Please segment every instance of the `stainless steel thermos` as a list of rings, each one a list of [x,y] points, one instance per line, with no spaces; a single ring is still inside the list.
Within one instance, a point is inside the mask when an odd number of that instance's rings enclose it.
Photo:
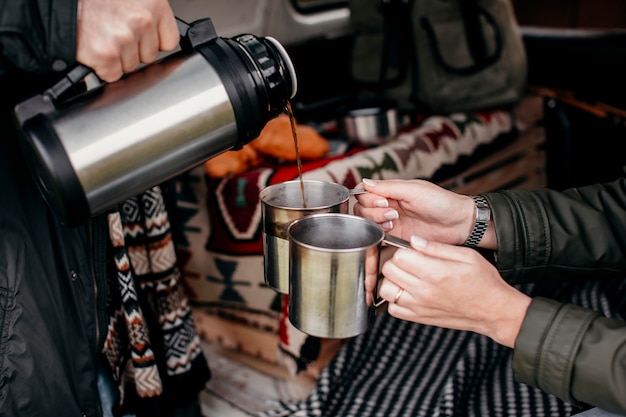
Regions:
[[[112,83],[105,84],[68,98],[68,90],[78,84],[90,70],[79,66],[50,89],[17,105],[14,113],[23,135],[22,143],[30,166],[45,199],[62,222],[70,226],[81,224],[93,215],[106,211],[119,203],[183,172],[226,150],[237,149],[258,136],[265,124],[284,110],[288,100],[296,94],[297,82],[293,65],[283,46],[273,38],[246,34],[231,38],[218,37],[210,19],[202,19],[188,25],[180,21],[181,49]]]

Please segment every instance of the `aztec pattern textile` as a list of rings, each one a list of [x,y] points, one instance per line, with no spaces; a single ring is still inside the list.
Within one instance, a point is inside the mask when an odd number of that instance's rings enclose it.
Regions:
[[[319,417],[431,417],[440,416],[469,417],[565,417],[572,413],[572,405],[532,387],[514,382],[511,366],[512,350],[504,347],[481,335],[421,325],[396,319],[386,314],[378,315],[370,331],[348,342],[321,375],[313,392],[303,401],[277,403],[268,411],[260,413],[256,417],[314,416]],[[588,307],[601,312],[610,317],[626,318],[626,279],[572,284],[528,285],[518,287],[533,296],[543,296]]]
[[[180,283],[180,274],[176,264],[176,257],[168,218],[160,188],[154,187],[139,196],[126,200],[118,210],[108,214],[109,234],[113,248],[116,276],[111,282],[109,300],[110,320],[103,351],[112,370],[113,377],[119,383],[122,403],[137,402],[139,410],[131,410],[138,415],[158,415],[152,411],[163,407],[161,398],[166,390],[171,391],[170,398],[178,390],[185,393],[180,397],[183,401],[188,400],[191,393],[197,394],[208,378],[209,372],[195,328],[187,298]],[[182,388],[178,383],[188,384]]]
[[[297,165],[277,163],[252,169],[241,174],[216,180],[208,179],[200,167],[180,178],[177,200],[179,217],[182,221],[185,241],[177,249],[188,294],[193,304],[215,317],[226,317],[257,331],[272,332],[278,336],[278,346],[255,346],[255,340],[237,340],[235,332],[227,333],[232,326],[223,325],[224,332],[218,333],[216,325],[209,326],[206,337],[249,352],[280,363],[292,373],[300,372],[314,362],[323,348],[319,341],[307,336],[295,328],[287,318],[287,297],[280,295],[264,284],[260,191],[266,186],[298,178]],[[364,177],[381,179],[404,178],[429,178],[443,166],[455,164],[461,157],[472,155],[480,146],[492,144],[496,138],[508,139],[506,135],[518,129],[518,119],[508,109],[447,116],[429,116],[384,145],[369,149],[350,149],[346,152],[313,161],[303,161],[303,177],[309,179],[336,182],[352,188]]]

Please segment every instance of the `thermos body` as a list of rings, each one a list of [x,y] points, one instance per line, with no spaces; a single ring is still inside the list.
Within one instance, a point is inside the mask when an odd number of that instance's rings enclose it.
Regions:
[[[47,202],[63,223],[72,226],[77,225],[125,200],[167,180],[227,150],[237,149],[258,136],[267,121],[284,111],[288,99],[295,95],[296,85],[295,71],[284,49],[275,39],[244,35],[230,39],[217,37],[208,18],[190,26],[195,38],[190,38],[188,47],[126,76],[117,82],[105,84],[55,104],[58,95],[50,93],[55,87],[18,105],[15,113],[23,134],[22,144],[30,167]]]
[[[202,56],[196,53],[185,57],[180,56],[157,65],[150,66],[128,78],[106,86],[97,96],[86,103],[80,102],[51,116],[50,124],[62,142],[77,180],[84,191],[91,212],[98,213],[110,208],[112,201],[122,201],[143,191],[156,180],[172,177],[214,155],[234,146],[237,138],[237,129],[233,107],[227,93],[216,72]]]

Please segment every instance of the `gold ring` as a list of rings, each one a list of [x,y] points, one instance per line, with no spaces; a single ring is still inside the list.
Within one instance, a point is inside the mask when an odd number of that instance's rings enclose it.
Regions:
[[[396,294],[393,301],[394,304],[398,302],[399,299],[405,290],[404,288],[400,287]]]

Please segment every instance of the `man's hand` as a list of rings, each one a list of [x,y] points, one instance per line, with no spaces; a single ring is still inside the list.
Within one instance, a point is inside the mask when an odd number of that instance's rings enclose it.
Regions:
[[[167,0],[79,0],[78,9],[77,50],[76,60],[93,70],[100,79],[107,82],[117,81],[124,74],[136,69],[140,63],[150,63],[156,58],[159,52],[172,50],[179,44],[179,34],[174,16]]]

